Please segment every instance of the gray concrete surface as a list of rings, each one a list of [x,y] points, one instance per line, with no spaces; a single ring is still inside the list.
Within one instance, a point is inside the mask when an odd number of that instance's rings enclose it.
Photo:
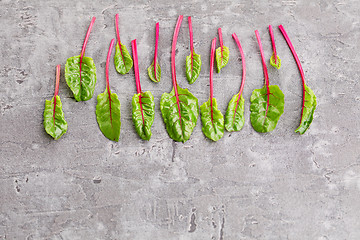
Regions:
[[[251,1],[119,1],[24,1],[0,0],[0,6],[0,85],[0,239],[164,239],[169,240],[262,239],[279,240],[283,239],[360,240],[360,154],[359,87],[360,5],[358,1],[318,1],[283,0],[272,3]],[[116,13],[120,14],[120,29],[122,40],[130,49],[130,41],[137,37],[142,88],[153,92],[156,102],[156,113],[152,138],[148,143],[139,139],[132,125],[130,100],[136,89],[133,70],[126,76],[118,76],[112,64],[110,68],[111,87],[121,100],[122,126],[120,142],[114,143],[105,138],[99,130],[95,115],[96,97],[86,102],[76,102],[61,75],[60,92],[69,131],[57,142],[45,133],[42,122],[45,99],[49,99],[53,96],[56,64],[62,64],[62,75],[66,59],[80,53],[85,33],[92,16],[97,17],[86,52],[96,63],[98,80],[96,85],[95,97],[105,89],[105,61],[110,39],[115,38],[114,17]],[[185,56],[189,54],[189,38],[187,20],[183,22],[178,40],[177,67],[178,82],[197,96],[201,105],[209,97],[209,56],[211,40],[217,33],[217,28],[222,26],[225,45],[229,46],[231,53],[229,65],[214,77],[214,93],[224,114],[230,97],[237,92],[240,85],[242,68],[239,53],[230,34],[236,32],[244,48],[248,68],[244,94],[246,101],[246,123],[241,132],[224,134],[224,138],[214,144],[202,135],[200,119],[190,140],[184,144],[173,142],[168,136],[160,114],[159,103],[162,93],[171,91],[170,57],[171,39],[178,14],[193,16],[195,50],[202,55],[203,65],[200,78],[191,86],[186,82],[184,68]],[[263,72],[254,30],[259,29],[267,57],[272,53],[267,24],[274,25],[278,52],[282,60],[282,67],[279,71],[269,67],[270,83],[279,85],[285,95],[285,111],[275,131],[267,134],[259,134],[252,129],[249,119],[249,100],[252,90],[263,85]],[[293,57],[278,29],[279,23],[284,25],[301,59],[308,83],[317,95],[318,105],[310,130],[302,136],[294,133],[300,118],[301,92],[301,80]],[[159,59],[162,69],[162,81],[158,84],[152,83],[147,76],[146,68],[150,65],[153,55],[155,24],[160,21],[160,40]]]

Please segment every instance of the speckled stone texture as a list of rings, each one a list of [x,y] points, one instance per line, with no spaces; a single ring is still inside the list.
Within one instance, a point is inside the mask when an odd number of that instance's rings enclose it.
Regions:
[[[135,1],[53,1],[30,1],[0,0],[0,7],[0,209],[0,239],[57,239],[180,240],[237,240],[250,239],[283,240],[287,239],[346,240],[360,240],[360,99],[359,95],[360,63],[360,5],[358,1],[337,1],[286,0],[269,2],[261,1]],[[221,111],[225,113],[228,102],[240,87],[242,69],[239,50],[230,35],[236,31],[244,49],[247,66],[247,79],[244,90],[246,123],[241,132],[232,133],[226,132],[221,140],[215,143],[204,138],[199,120],[190,140],[185,143],[174,142],[168,137],[159,108],[161,94],[172,90],[170,59],[172,37],[178,14],[185,14],[177,45],[177,78],[180,86],[189,89],[203,104],[209,97],[209,60],[211,39],[217,35],[217,28],[222,27],[225,45],[230,48],[230,63],[218,74],[214,74],[214,93]],[[110,67],[110,84],[113,92],[117,93],[121,102],[122,126],[120,140],[117,144],[105,138],[98,127],[95,114],[96,96],[105,90],[105,62],[110,39],[115,38],[114,17],[116,13],[120,14],[120,32],[123,43],[131,50],[130,40],[137,38],[142,90],[151,90],[155,97],[156,111],[150,142],[142,141],[136,134],[131,117],[131,98],[136,91],[133,69],[125,76],[117,74],[112,61]],[[272,53],[268,24],[273,24],[278,53],[283,62],[280,71],[268,66],[271,84],[279,85],[285,95],[285,110],[274,132],[264,134],[256,133],[250,124],[249,99],[253,89],[263,87],[263,73],[259,51],[254,32],[257,28],[261,36],[267,61]],[[97,17],[85,54],[93,58],[97,67],[97,82],[94,97],[86,102],[76,102],[64,79],[64,66],[67,58],[80,53],[85,34],[92,16]],[[277,26],[282,23],[291,39],[302,62],[307,82],[319,99],[313,124],[303,136],[294,133],[300,119],[302,95],[301,78],[291,53]],[[60,94],[69,131],[57,142],[47,135],[42,124],[45,99],[51,99],[54,90],[56,64],[62,64]],[[185,58],[189,53],[189,35],[187,18],[191,14],[193,22],[195,51],[202,56],[203,63],[200,77],[192,86],[185,79]],[[155,29],[156,21],[160,21],[159,61],[162,68],[162,81],[158,84],[149,81],[146,70],[153,58]]]

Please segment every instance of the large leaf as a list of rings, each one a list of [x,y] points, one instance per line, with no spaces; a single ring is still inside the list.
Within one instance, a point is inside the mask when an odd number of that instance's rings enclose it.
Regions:
[[[225,115],[225,126],[226,130],[230,132],[235,131],[239,131],[241,130],[243,126],[245,121],[244,114],[244,101],[245,103],[243,96],[239,96],[239,92],[238,94],[234,95],[230,101]]]
[[[217,103],[216,99],[214,97],[212,100],[212,110],[211,107],[210,99],[206,102],[200,106],[201,117],[202,125],[202,130],[205,136],[214,141],[217,141],[223,137],[224,131],[224,118],[220,110],[218,110]]]
[[[304,106],[302,110],[302,114],[301,121],[299,127],[294,131],[301,134],[302,134],[306,132],[312,122],[313,118],[313,115],[316,108],[317,103],[316,101],[316,97],[313,91],[306,85],[305,86],[305,99]]]
[[[224,45],[222,50],[221,52],[221,47],[217,48],[216,51],[216,56],[217,68],[217,72],[219,73],[221,69],[227,65],[229,58],[229,48],[225,46]]]
[[[67,84],[73,92],[74,98],[78,101],[86,101],[92,98],[94,92],[96,81],[96,68],[93,59],[89,57],[83,57],[82,61],[81,74],[81,80],[80,77],[80,55],[68,58],[65,66],[65,77]]]
[[[155,109],[154,97],[150,91],[146,91],[146,92],[135,94],[132,99],[132,117],[135,127],[136,130],[139,136],[144,140],[150,140],[152,134],[151,131],[151,127],[154,121]],[[140,100],[141,98],[141,102],[140,104]]]
[[[267,94],[267,89],[265,84],[264,87],[260,89],[256,89],[252,92],[250,109],[251,113],[250,118],[252,125],[255,130],[259,132],[268,132],[274,130],[276,126],[278,121],[284,110],[284,95],[280,89],[277,85],[269,85],[269,94]]]
[[[275,58],[274,54],[273,54],[270,59],[270,64],[274,67],[278,69],[280,69],[281,65],[281,60],[277,54],[277,61],[275,64]]]
[[[98,124],[100,129],[105,136],[109,139],[115,141],[119,141],[120,131],[121,125],[120,116],[120,102],[116,93],[112,93],[108,87],[105,91],[97,96],[97,100],[98,102],[96,108],[96,115]]]
[[[201,70],[201,55],[195,53],[195,51],[194,50],[193,55],[190,54],[190,55],[186,57],[186,73],[187,79],[190,84],[192,84],[195,82],[199,75]],[[194,57],[192,59],[191,55],[192,56]]]
[[[198,99],[190,93],[188,89],[183,89],[178,86],[177,87],[179,98],[179,108],[175,94],[174,88],[170,93],[164,93],[161,98],[160,107],[166,128],[169,135],[173,140],[180,142],[186,142],[190,137],[196,125],[199,111]],[[178,111],[180,106],[180,112]]]
[[[121,50],[120,52],[119,44],[116,44],[116,50],[114,58],[114,62],[117,72],[121,74],[125,74],[129,72],[133,65],[133,61],[126,47],[126,46],[121,43]]]
[[[52,98],[49,102],[49,100],[46,100],[45,104],[44,117],[44,127],[47,133],[52,136],[55,140],[59,139],[67,130],[67,123],[64,117],[64,114],[62,110],[62,104],[59,96],[57,95],[58,96]]]
[[[149,78],[154,82],[160,82],[161,78],[161,70],[160,66],[158,62],[156,64],[156,74],[155,76],[154,62],[154,60],[150,66],[149,65],[148,72]]]

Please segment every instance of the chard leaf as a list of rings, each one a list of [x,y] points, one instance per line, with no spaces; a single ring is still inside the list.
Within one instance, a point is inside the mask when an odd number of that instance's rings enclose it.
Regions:
[[[229,58],[229,48],[225,46],[224,45],[222,51],[220,46],[218,49],[217,47],[216,52],[216,56],[217,68],[217,72],[219,73],[221,69],[227,65]]]
[[[65,67],[65,77],[67,84],[70,88],[73,93],[74,97],[77,101],[86,101],[92,98],[94,92],[96,81],[96,68],[93,59],[89,57],[83,57],[82,61],[81,70],[81,78],[80,75],[80,55],[68,58]]]
[[[62,110],[62,104],[59,96],[57,95],[50,100],[46,100],[45,104],[44,117],[44,122],[43,122],[46,132],[50,135],[56,140],[60,138],[67,130],[67,123],[64,117],[64,114]]]
[[[244,108],[245,102],[243,96],[239,93],[235,95],[234,95],[230,101],[225,115],[225,126],[226,130],[230,132],[235,131],[239,131],[241,130],[243,126],[245,121],[244,114]]]
[[[121,52],[120,49],[119,44],[116,44],[116,50],[114,58],[114,62],[117,72],[124,75],[125,74],[129,72],[133,65],[133,61],[126,47],[126,46],[121,43]]]
[[[160,107],[166,128],[169,135],[173,140],[180,142],[186,142],[190,137],[196,125],[199,111],[198,99],[190,93],[188,89],[183,89],[177,86],[179,101],[178,103],[176,97],[174,88],[170,93],[164,93],[161,98]]]
[[[275,59],[274,54],[273,54],[270,59],[270,64],[274,67],[278,69],[280,69],[281,65],[281,60],[277,54],[277,61],[275,64]]]
[[[199,75],[201,70],[201,55],[195,53],[195,51],[193,51],[193,53],[186,57],[186,74],[189,84],[193,84],[195,82]]]
[[[138,94],[135,94],[132,99],[132,117],[135,127],[136,130],[139,136],[144,140],[150,140],[152,134],[151,131],[151,127],[154,121],[155,109],[154,97],[150,91],[146,91]]]
[[[309,127],[312,122],[313,118],[314,111],[315,111],[317,103],[315,94],[314,93],[311,88],[304,84],[305,89],[304,104],[301,115],[301,121],[299,127],[294,131],[301,134],[304,134]]]
[[[216,98],[212,98],[212,109],[211,106],[211,100],[209,97],[209,100],[200,106],[201,117],[202,125],[202,130],[205,136],[214,141],[217,141],[223,137],[224,131],[224,118],[220,110],[218,110]]]
[[[156,64],[156,71],[155,73],[154,64],[154,60],[150,66],[149,65],[148,72],[149,78],[154,82],[160,82],[161,78],[161,70],[160,66],[158,62]]]
[[[264,87],[260,89],[255,89],[252,93],[250,100],[251,101],[250,110],[251,111],[250,118],[253,127],[256,131],[261,132],[269,132],[275,129],[278,121],[284,110],[284,95],[280,89],[277,85],[269,85],[269,93],[267,93],[267,88],[265,84]]]

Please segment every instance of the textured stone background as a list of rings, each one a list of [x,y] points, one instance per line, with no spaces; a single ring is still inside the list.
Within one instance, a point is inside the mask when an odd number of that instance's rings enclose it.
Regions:
[[[282,0],[275,3],[248,1],[181,1],[53,1],[26,1],[0,0],[0,6],[0,198],[0,239],[172,239],[235,239],[278,239],[360,240],[360,156],[359,87],[360,5],[358,1],[318,1]],[[110,39],[115,38],[114,15],[120,12],[120,31],[122,40],[130,50],[130,40],[137,37],[142,88],[153,92],[156,102],[156,113],[152,138],[148,143],[139,139],[132,125],[130,99],[136,90],[133,70],[126,76],[118,76],[112,64],[110,68],[111,89],[120,97],[122,118],[121,140],[116,144],[103,136],[98,127],[95,116],[96,96],[86,102],[76,102],[61,75],[60,93],[69,130],[60,140],[55,141],[45,133],[42,122],[45,99],[49,99],[53,96],[56,64],[62,64],[62,74],[66,59],[80,53],[84,37],[92,16],[97,17],[87,48],[86,55],[93,58],[97,67],[97,82],[94,97],[105,89],[105,61]],[[162,92],[171,92],[170,55],[171,40],[178,14],[193,16],[195,50],[202,55],[203,65],[200,78],[191,86],[186,82],[184,68],[185,56],[189,54],[189,40],[187,19],[183,21],[178,41],[177,66],[178,83],[198,97],[200,105],[208,99],[209,54],[212,37],[217,36],[217,27],[223,27],[224,41],[231,51],[230,62],[214,79],[214,95],[218,100],[220,109],[224,114],[228,103],[240,86],[242,68],[239,52],[230,34],[236,32],[244,48],[248,68],[244,94],[246,101],[246,123],[241,132],[225,133],[223,139],[214,144],[202,135],[200,120],[190,140],[184,144],[174,142],[168,137],[160,114],[159,103]],[[272,52],[270,39],[267,29],[267,24],[273,24],[278,51],[283,63],[279,71],[269,67],[270,83],[279,85],[285,95],[285,111],[275,131],[267,134],[259,134],[253,130],[249,121],[249,100],[252,90],[263,85],[263,74],[260,56],[254,30],[260,30],[267,60]],[[310,130],[302,136],[294,133],[300,118],[301,92],[300,76],[290,51],[278,28],[279,23],[284,25],[302,61],[308,83],[317,95],[318,105]],[[163,73],[161,83],[155,84],[148,79],[146,69],[152,61],[154,44],[155,24],[160,21],[160,43],[159,58]]]

